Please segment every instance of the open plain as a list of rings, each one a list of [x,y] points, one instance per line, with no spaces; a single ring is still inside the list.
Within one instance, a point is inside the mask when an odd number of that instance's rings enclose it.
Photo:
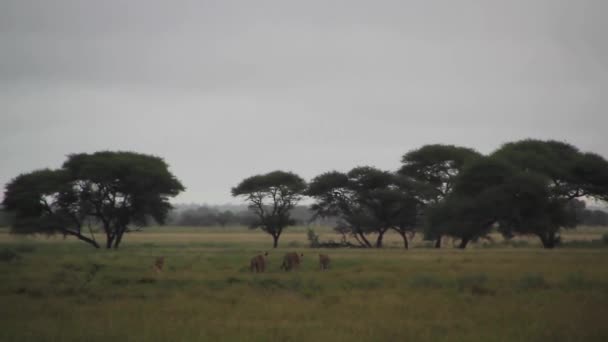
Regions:
[[[250,273],[249,258],[270,247],[270,237],[262,232],[238,228],[214,229],[162,227],[129,234],[119,250],[94,249],[80,242],[59,237],[20,237],[0,228],[0,340],[7,341],[387,341],[608,341],[608,249],[602,241],[602,229],[584,228],[568,233],[563,248],[544,250],[533,240],[479,242],[464,250],[453,249],[447,240],[445,248],[436,250],[416,238],[411,250],[404,250],[398,235],[388,235],[385,249],[312,249],[308,247],[305,227],[289,229],[280,239],[280,248],[269,251],[267,272],[258,274]],[[288,251],[304,252],[303,267],[293,273],[279,270],[283,254]],[[331,270],[320,272],[318,253],[328,253],[332,259]],[[316,227],[322,240],[339,239],[326,228]],[[154,258],[165,255],[164,269],[160,273],[153,270]]]

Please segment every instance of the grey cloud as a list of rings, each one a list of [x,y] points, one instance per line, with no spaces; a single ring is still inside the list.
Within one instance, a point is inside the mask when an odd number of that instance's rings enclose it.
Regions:
[[[179,200],[218,202],[229,201],[229,187],[251,173],[285,167],[309,177],[328,169],[346,169],[359,164],[374,164],[384,168],[397,168],[400,155],[425,143],[442,142],[468,145],[487,153],[505,141],[529,137],[569,140],[582,148],[608,155],[605,136],[608,81],[608,43],[604,34],[608,28],[604,18],[608,5],[605,1],[481,1],[142,1],[43,1],[13,0],[0,2],[0,98],[1,184],[20,172],[59,164],[67,153],[105,149],[130,149],[164,156],[189,189]]]

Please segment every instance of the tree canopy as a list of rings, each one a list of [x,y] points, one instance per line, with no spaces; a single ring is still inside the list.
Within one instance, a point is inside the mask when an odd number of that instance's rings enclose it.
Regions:
[[[420,184],[403,176],[366,166],[354,168],[346,174],[335,171],[326,172],[314,178],[310,183],[307,195],[318,200],[311,208],[317,215],[323,217],[334,216],[340,219],[339,226],[342,234],[346,228],[362,247],[373,247],[372,243],[367,239],[366,234],[377,234],[376,247],[382,247],[384,234],[390,229],[395,230],[404,239],[404,247],[408,249],[408,240],[406,234],[414,231],[418,225],[423,203],[422,197],[424,193]]]
[[[132,152],[115,152],[106,151],[90,154],[71,154],[61,168],[56,170],[39,170],[18,176],[6,186],[3,204],[7,210],[13,212],[15,216],[12,228],[15,233],[44,233],[49,234],[60,233],[73,236],[94,246],[99,247],[92,230],[85,231],[85,222],[92,222],[100,225],[106,235],[106,248],[118,248],[126,232],[145,226],[152,220],[163,224],[171,207],[169,199],[184,190],[183,186],[170,172],[167,165],[161,158]]]

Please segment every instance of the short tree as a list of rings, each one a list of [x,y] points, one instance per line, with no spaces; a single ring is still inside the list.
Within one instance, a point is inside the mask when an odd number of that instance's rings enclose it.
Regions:
[[[105,152],[70,155],[61,169],[36,171],[18,176],[7,185],[3,203],[7,210],[12,211],[15,216],[12,228],[15,233],[38,233],[71,235],[98,248],[99,246],[91,230],[84,232],[84,221],[91,220],[100,225],[106,235],[106,248],[118,248],[125,233],[145,226],[152,219],[159,223],[164,223],[170,209],[169,199],[185,189],[183,185],[168,171],[168,166],[161,158],[130,152]]]
[[[281,171],[276,171],[265,174],[257,175],[245,179],[232,189],[232,195],[236,197],[244,197],[249,203],[249,208],[255,215],[255,219],[250,224],[250,228],[259,228],[273,237],[273,247],[276,248],[280,237],[285,228],[296,223],[290,216],[291,211],[301,199],[306,188],[306,182],[300,177],[294,173]]]

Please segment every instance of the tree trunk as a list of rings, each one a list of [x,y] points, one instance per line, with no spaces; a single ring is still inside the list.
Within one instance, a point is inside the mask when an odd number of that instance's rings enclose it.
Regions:
[[[383,246],[383,236],[385,232],[386,231],[380,231],[376,243],[376,248],[382,248]]]
[[[404,247],[405,249],[409,249],[409,244],[407,236],[405,232],[397,231],[402,238],[404,243]]]
[[[79,233],[67,230],[66,230],[61,231],[65,234],[73,236],[80,240],[90,244],[96,248],[100,248],[99,244],[94,240],[83,235],[82,235]]]
[[[458,247],[460,249],[465,249],[467,245],[470,240],[469,238],[462,238],[460,243]]]
[[[118,248],[122,240],[123,234],[124,236],[125,229],[121,229],[117,234],[117,235],[114,242],[113,248],[116,249]]]
[[[111,249],[112,248],[115,237],[109,234],[108,233],[106,243],[106,247],[107,249]]]
[[[366,247],[371,248],[372,246],[370,242],[365,236],[363,232],[358,228],[357,228],[356,232],[364,243]]]
[[[277,248],[278,246],[279,235],[272,235],[273,239],[273,248]]]
[[[441,244],[442,236],[440,236],[436,239],[435,244],[435,246],[433,247],[437,248],[441,248]]]
[[[550,232],[546,234],[538,234],[544,248],[548,249],[552,249],[556,247],[558,239],[557,240],[556,235],[554,232]]]

